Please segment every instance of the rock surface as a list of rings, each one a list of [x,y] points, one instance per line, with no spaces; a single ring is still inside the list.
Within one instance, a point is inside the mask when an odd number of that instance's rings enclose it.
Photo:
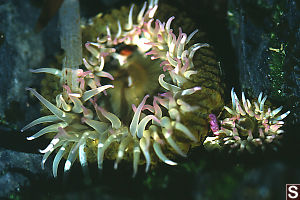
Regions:
[[[47,175],[47,171],[50,172],[50,170],[42,170],[40,166],[40,162],[43,156],[39,154],[34,154],[14,151],[6,149],[0,148],[0,198],[7,197],[20,191],[21,188],[24,187],[29,186],[32,180],[36,179],[36,177],[41,176],[48,177],[52,175],[49,172]]]
[[[32,110],[32,105],[29,109],[28,102],[29,102],[28,93],[25,89],[27,87],[40,85],[36,81],[39,77],[32,74],[29,70],[31,68],[36,68],[42,66],[51,54],[53,55],[54,49],[58,50],[59,46],[58,39],[58,35],[55,20],[47,26],[47,27],[44,31],[37,33],[34,32],[34,28],[40,12],[40,9],[30,4],[30,1],[13,0],[11,1],[0,1],[0,17],[1,21],[0,26],[0,30],[2,37],[0,47],[0,95],[0,121],[8,123],[12,127],[19,129],[26,123],[33,119],[33,115],[37,116],[38,110]]]
[[[38,88],[40,77],[32,74],[28,69],[40,67],[48,61],[49,57],[53,57],[53,52],[58,51],[60,42],[58,44],[59,33],[56,27],[56,19],[52,20],[44,30],[38,33],[34,32],[35,24],[39,16],[41,8],[34,6],[31,1],[15,0],[0,0],[0,77],[0,133],[1,137],[0,142],[0,198],[9,197],[13,195],[23,187],[28,186],[35,177],[42,176],[47,177],[47,170],[42,172],[40,164],[42,155],[38,154],[26,153],[27,152],[34,152],[38,153],[38,149],[44,147],[37,147],[36,144],[25,145],[25,138],[31,133],[25,133],[21,134],[19,130],[27,123],[39,116],[39,104],[31,98],[29,94],[25,89],[27,87],[34,87]]]
[[[255,97],[262,91],[270,97],[271,101],[275,102],[286,107],[286,109],[291,110],[290,119],[291,124],[295,124],[300,123],[300,83],[299,79],[300,75],[300,68],[299,64],[300,58],[300,24],[299,26],[300,15],[299,2],[292,0],[289,1],[279,0],[257,1],[245,0],[229,0],[227,15],[232,44],[233,45],[237,60],[236,70],[238,70],[241,89]]]

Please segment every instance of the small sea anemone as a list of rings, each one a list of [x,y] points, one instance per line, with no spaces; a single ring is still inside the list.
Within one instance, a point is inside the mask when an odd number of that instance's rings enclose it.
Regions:
[[[283,107],[281,106],[273,111],[265,106],[267,96],[263,97],[263,93],[261,92],[256,102],[252,103],[247,99],[245,97],[244,92],[242,92],[242,104],[238,98],[232,87],[231,93],[232,109],[226,106],[224,107],[231,117],[220,120],[220,128],[218,122],[214,114],[209,114],[211,129],[214,136],[208,136],[204,142],[205,148],[210,150],[212,149],[229,147],[231,152],[234,149],[238,149],[238,151],[248,150],[249,152],[253,152],[255,148],[260,147],[263,151],[266,147],[266,145],[271,144],[275,150],[276,148],[275,144],[279,144],[279,141],[284,131],[280,129],[284,124],[283,119],[291,112],[288,111],[280,115],[279,114]]]
[[[42,68],[31,71],[35,73],[49,73],[59,77],[62,88],[62,92],[56,96],[56,106],[47,100],[32,88],[28,89],[53,113],[35,120],[23,128],[21,132],[37,124],[52,123],[26,139],[32,140],[48,133],[56,133],[46,149],[39,151],[44,154],[42,161],[42,167],[51,153],[58,150],[53,162],[53,175],[57,177],[57,169],[62,158],[67,155],[64,167],[65,172],[69,171],[77,156],[84,171],[87,172],[88,161],[96,160],[100,170],[104,159],[115,160],[115,170],[122,159],[133,161],[133,175],[137,174],[138,164],[146,164],[146,171],[159,160],[169,165],[176,165],[177,163],[171,159],[178,155],[186,157],[190,147],[199,146],[208,131],[201,131],[201,127],[206,127],[203,117],[199,111],[200,107],[205,103],[205,112],[209,112],[222,104],[221,95],[217,92],[212,95],[207,91],[212,91],[212,84],[207,88],[200,87],[199,83],[203,78],[203,74],[198,73],[200,69],[194,66],[193,58],[196,51],[209,45],[205,43],[187,44],[197,31],[192,32],[189,36],[180,29],[177,38],[171,28],[172,17],[164,23],[157,19],[153,28],[154,15],[158,7],[157,1],[150,1],[149,6],[145,3],[137,16],[135,24],[133,18],[133,5],[130,9],[128,20],[124,27],[118,22],[118,30],[114,34],[107,25],[106,35],[94,42],[87,42],[85,46],[91,55],[83,59],[84,67],[88,70],[66,68],[62,69]],[[151,59],[161,62],[143,66],[147,62],[146,56],[151,54]],[[210,70],[210,79],[217,74]],[[213,105],[211,109],[204,101],[208,101]],[[144,159],[139,159],[142,152]]]

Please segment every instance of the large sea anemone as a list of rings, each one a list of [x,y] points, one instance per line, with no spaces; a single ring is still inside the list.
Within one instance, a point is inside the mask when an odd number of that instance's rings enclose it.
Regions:
[[[42,167],[52,152],[56,151],[53,163],[53,175],[57,177],[57,169],[62,158],[66,156],[64,171],[69,171],[74,161],[78,158],[83,169],[86,173],[88,161],[97,161],[100,170],[104,159],[115,160],[115,169],[122,159],[133,162],[133,175],[136,175],[139,164],[146,164],[146,171],[159,160],[169,165],[176,165],[175,158],[179,155],[185,158],[191,147],[198,146],[202,143],[208,131],[207,114],[223,107],[222,90],[220,84],[218,64],[212,57],[212,51],[207,43],[200,43],[190,44],[197,30],[187,34],[180,28],[175,31],[171,27],[174,16],[164,22],[153,18],[158,8],[157,1],[150,1],[148,6],[146,2],[135,16],[133,6],[129,10],[128,19],[125,23],[121,15],[113,15],[121,18],[113,23],[118,27],[110,29],[111,25],[99,26],[97,20],[104,20],[110,17],[99,15],[83,26],[83,33],[90,33],[97,28],[106,30],[105,34],[98,33],[96,40],[86,34],[82,37],[94,42],[87,42],[83,68],[73,69],[66,67],[61,70],[52,68],[41,68],[32,71],[36,73],[45,72],[59,77],[62,90],[55,98],[56,106],[33,89],[27,88],[35,96],[50,110],[52,114],[38,118],[23,128],[22,132],[33,126],[46,123],[51,124],[26,139],[32,140],[49,133],[53,139],[45,149],[40,151],[44,156],[42,160]]]

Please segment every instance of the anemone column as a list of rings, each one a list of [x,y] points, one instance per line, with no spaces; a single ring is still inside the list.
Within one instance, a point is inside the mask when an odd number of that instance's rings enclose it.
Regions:
[[[80,21],[79,0],[64,0],[64,1],[59,11],[59,20],[61,33],[60,36],[61,42],[61,46],[65,52],[65,57],[63,63],[63,69],[66,68],[78,69],[78,68],[82,63],[82,36],[80,26]],[[73,86],[77,84],[72,82],[72,86],[71,89],[73,89]],[[76,81],[77,79],[73,76],[72,80]],[[71,75],[74,76],[75,74]]]

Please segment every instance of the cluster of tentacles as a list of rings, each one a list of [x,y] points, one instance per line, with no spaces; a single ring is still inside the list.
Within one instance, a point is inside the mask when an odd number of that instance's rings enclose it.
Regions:
[[[244,92],[242,92],[242,101],[241,103],[233,89],[231,91],[232,109],[226,106],[224,107],[231,117],[220,120],[220,127],[215,115],[209,115],[211,127],[214,136],[207,137],[203,145],[208,149],[222,148],[229,147],[229,151],[235,150],[241,151],[245,150],[252,152],[259,147],[264,150],[268,144],[272,144],[273,148],[277,149],[273,144],[278,144],[283,132],[280,128],[284,125],[283,119],[290,113],[290,110],[278,116],[283,107],[281,106],[273,111],[265,106],[267,96],[263,97],[263,93],[260,93],[257,102],[252,103],[247,99],[245,97]]]
[[[157,19],[153,28],[152,22],[155,12],[158,8],[157,1],[150,1],[149,6],[145,3],[137,17],[137,23],[133,24],[133,7],[131,7],[127,24],[124,28],[118,23],[119,31],[113,35],[107,25],[107,35],[103,38],[98,38],[96,42],[88,42],[85,47],[93,56],[83,59],[84,65],[87,70],[66,68],[61,70],[50,68],[42,68],[31,71],[35,73],[45,72],[59,77],[63,91],[56,98],[56,106],[50,102],[33,89],[28,89],[51,111],[52,115],[44,116],[35,120],[23,128],[21,132],[37,124],[52,123],[26,139],[32,140],[48,133],[56,133],[48,146],[39,152],[44,153],[42,161],[42,167],[50,154],[57,150],[53,163],[53,175],[57,177],[57,169],[62,158],[67,154],[67,158],[64,167],[64,172],[68,171],[78,156],[83,169],[87,171],[88,148],[95,147],[98,166],[101,170],[105,153],[117,145],[117,150],[111,158],[115,160],[115,169],[126,154],[133,159],[133,176],[137,173],[138,164],[145,162],[147,172],[155,155],[163,162],[170,165],[176,165],[177,163],[168,158],[164,151],[166,145],[171,146],[173,152],[185,157],[188,150],[180,147],[174,139],[189,140],[193,143],[200,142],[196,133],[190,131],[181,120],[181,114],[189,112],[196,112],[198,107],[194,105],[190,105],[183,100],[184,96],[191,95],[202,89],[200,86],[185,88],[185,83],[187,83],[192,75],[197,73],[193,65],[193,57],[196,50],[209,45],[200,43],[192,45],[187,50],[185,46],[197,31],[187,36],[180,28],[177,38],[171,28],[172,17],[165,23]],[[121,63],[126,62],[126,58],[116,52],[115,46],[120,43],[137,46],[138,50],[146,55],[152,55],[150,59],[160,59],[164,73],[159,75],[158,82],[164,92],[152,97],[145,96],[139,105],[131,105],[134,112],[129,126],[123,123],[121,119],[104,108],[101,102],[109,90],[113,90],[114,86],[110,84],[104,84],[115,78],[109,73],[105,71],[107,57],[113,57]],[[139,160],[141,152],[144,156],[144,161]],[[166,80],[166,74],[170,77]]]

